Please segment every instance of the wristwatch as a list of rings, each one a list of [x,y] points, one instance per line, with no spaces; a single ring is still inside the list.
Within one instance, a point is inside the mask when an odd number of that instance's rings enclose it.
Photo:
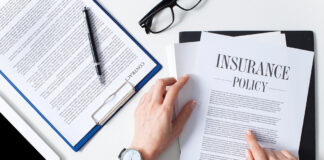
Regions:
[[[118,157],[121,160],[142,160],[142,159],[141,155],[139,151],[134,149],[126,149],[124,148],[120,153]]]

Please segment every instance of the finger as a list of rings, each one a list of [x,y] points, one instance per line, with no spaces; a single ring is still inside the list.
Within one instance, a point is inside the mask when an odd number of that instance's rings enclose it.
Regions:
[[[269,160],[277,160],[277,158],[274,154],[271,149],[264,149],[264,151],[268,159]]]
[[[292,154],[288,151],[286,150],[282,150],[281,153],[286,156],[289,160],[296,160],[297,158]]]
[[[140,111],[141,113],[141,110],[145,109],[145,105],[146,107],[145,103],[147,98],[148,93],[144,93],[139,102],[138,107],[137,105],[136,109],[134,113],[136,118],[136,116]]]
[[[288,160],[288,158],[280,152],[276,151],[273,151],[274,155],[276,155],[277,159],[278,160]]]
[[[144,93],[139,102],[139,106],[142,106],[144,103],[146,99],[147,93]]]
[[[185,76],[180,78],[176,83],[171,86],[167,92],[163,103],[164,103],[166,107],[173,107],[174,105],[174,103],[177,97],[179,92],[183,86],[184,86],[187,81],[188,81],[189,77],[190,76],[186,75]]]
[[[246,137],[247,142],[252,152],[253,156],[256,160],[261,160],[266,159],[266,156],[263,150],[259,144],[258,143],[256,139],[251,130],[248,130],[245,135]]]
[[[137,106],[134,113],[134,116],[137,117],[137,115],[141,109],[142,110],[144,107],[144,103],[146,95],[146,92],[141,98],[138,105]]]
[[[176,118],[173,124],[173,132],[174,138],[177,138],[179,136],[183,129],[185,124],[190,116],[195,106],[196,106],[196,102],[194,101],[189,101],[182,109]]]
[[[252,153],[250,150],[246,150],[245,154],[246,158],[246,160],[254,160]]]
[[[163,94],[164,94],[166,90],[166,86],[172,85],[172,84],[176,83],[176,79],[174,78],[163,78],[165,79],[161,79],[157,80],[154,86],[153,95],[152,97],[153,101],[158,102],[160,105],[163,101]]]
[[[150,90],[146,93],[145,102],[151,102],[152,98],[152,94],[154,89],[154,85],[152,86],[151,86]],[[149,106],[149,105],[148,104],[148,106]]]

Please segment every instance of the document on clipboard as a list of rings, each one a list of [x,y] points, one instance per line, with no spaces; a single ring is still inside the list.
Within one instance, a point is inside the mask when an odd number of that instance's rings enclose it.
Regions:
[[[86,0],[23,0],[19,1],[11,0],[0,1],[0,15],[1,19],[0,26],[0,75],[4,77],[61,137],[74,151],[78,151],[145,83],[161,69],[161,65],[96,1]],[[102,67],[104,83],[99,80],[94,69],[90,46],[88,41],[86,23],[82,11],[85,6],[89,9],[90,18],[93,24],[93,29]]]

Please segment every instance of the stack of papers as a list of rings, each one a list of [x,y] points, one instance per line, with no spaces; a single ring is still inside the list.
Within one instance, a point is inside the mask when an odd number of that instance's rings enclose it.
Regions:
[[[176,107],[177,114],[187,101],[192,99],[196,100],[198,104],[187,123],[179,139],[181,153],[180,160],[186,160],[235,159],[245,159],[245,150],[249,148],[245,140],[245,130],[252,130],[262,147],[280,150],[286,149],[298,157],[298,153],[309,85],[314,52],[287,47],[285,35],[278,32],[274,32],[243,36],[233,37],[203,32],[200,41],[172,45],[167,51],[170,75],[179,78],[185,74],[190,74],[190,79],[179,95]]]

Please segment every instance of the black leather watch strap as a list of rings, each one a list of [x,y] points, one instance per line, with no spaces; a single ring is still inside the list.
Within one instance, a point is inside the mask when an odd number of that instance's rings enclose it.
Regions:
[[[119,153],[118,158],[121,160],[121,157],[124,151],[126,151],[126,148],[123,148],[121,152]]]

